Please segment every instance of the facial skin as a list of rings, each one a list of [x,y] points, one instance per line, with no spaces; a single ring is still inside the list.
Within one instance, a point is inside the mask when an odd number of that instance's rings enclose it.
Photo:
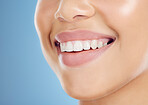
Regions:
[[[67,94],[74,98],[81,100],[91,100],[100,99],[109,95],[116,91],[119,91],[120,88],[124,86],[132,80],[143,74],[148,68],[148,21],[147,23],[148,15],[148,0],[39,0],[37,6],[35,16],[35,24],[40,40],[42,48],[43,53],[47,61],[59,79],[63,88]],[[57,50],[54,44],[54,38],[57,33],[69,30],[78,30],[81,29],[89,30],[106,34],[115,36],[116,39],[113,45],[98,59],[88,65],[82,66],[75,68],[62,66],[60,62],[58,57]]]

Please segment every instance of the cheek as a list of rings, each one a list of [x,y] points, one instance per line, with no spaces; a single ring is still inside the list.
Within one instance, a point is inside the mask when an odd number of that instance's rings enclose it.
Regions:
[[[118,33],[118,41],[120,45],[120,54],[122,55],[122,59],[124,60],[125,64],[127,63],[127,59],[131,60],[131,65],[133,65],[135,61],[135,65],[141,64],[139,63],[142,62],[143,58],[147,52],[148,44],[148,23],[145,22],[147,22],[148,14],[148,1],[146,0],[121,0],[123,1],[115,0],[106,1],[100,0],[96,0],[94,3],[96,7],[97,8],[99,13],[103,14],[104,18],[106,21],[106,23]]]
[[[54,2],[49,1],[45,0],[47,1],[42,1],[38,2],[36,9],[35,18],[36,27],[38,28],[39,32],[40,34],[41,32],[41,37],[46,36],[48,36],[50,33],[52,24],[54,20],[54,15],[57,9],[56,7],[58,6],[58,2],[57,4],[56,0],[54,0]]]
[[[51,46],[49,38],[50,38],[50,34],[53,22],[54,22],[54,15],[57,9],[58,5],[58,4],[57,0],[40,0],[37,5],[35,15],[35,25],[39,36],[42,49],[44,55],[47,61],[51,66],[52,64],[52,67],[57,67],[54,65],[58,65],[56,64],[55,63],[56,57]]]
[[[125,27],[126,26],[122,26],[129,22],[131,18],[132,17],[136,14],[133,12],[136,12],[136,8],[137,8],[139,2],[138,1],[140,0],[111,0],[107,1],[103,0],[96,0],[93,2],[97,10],[98,14],[102,14],[102,17],[107,21],[105,22],[117,31],[119,31]]]

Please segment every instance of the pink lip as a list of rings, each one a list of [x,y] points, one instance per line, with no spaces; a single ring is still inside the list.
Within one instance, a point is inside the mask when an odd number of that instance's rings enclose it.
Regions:
[[[109,43],[108,45],[98,49],[85,51],[75,52],[61,52],[59,47],[57,47],[59,58],[62,63],[67,66],[71,67],[75,67],[83,65],[88,63],[89,62],[93,61],[94,59],[98,59],[113,43],[113,41],[110,45]],[[89,40],[105,38],[109,38],[115,40],[116,38],[116,37],[109,35],[107,35],[99,33],[89,31],[85,30],[79,30],[75,31],[69,32],[64,32],[60,33],[55,36],[55,40],[59,42],[73,41],[76,40]]]
[[[79,30],[75,31],[69,32],[64,32],[60,33],[55,36],[55,40],[59,42],[73,41],[76,40],[88,40],[97,39],[106,38],[110,38],[115,39],[115,37],[110,35],[106,35],[101,33],[98,33],[86,30]]]

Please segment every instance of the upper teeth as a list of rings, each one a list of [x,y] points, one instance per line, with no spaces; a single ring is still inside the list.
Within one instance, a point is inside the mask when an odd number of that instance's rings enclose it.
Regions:
[[[100,40],[87,40],[85,41],[70,41],[62,43],[60,43],[60,46],[61,52],[70,52],[77,51],[88,50],[92,48],[93,49],[101,48],[102,47],[107,45],[107,42],[104,43]]]

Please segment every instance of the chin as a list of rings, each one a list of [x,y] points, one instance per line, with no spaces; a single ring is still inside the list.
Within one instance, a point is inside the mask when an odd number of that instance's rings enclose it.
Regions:
[[[119,89],[124,85],[122,84],[118,84],[117,86],[109,85],[104,87],[104,86],[100,84],[100,86],[94,86],[94,84],[86,84],[86,85],[84,84],[80,86],[79,87],[79,82],[78,84],[72,83],[71,83],[70,87],[68,84],[64,85],[66,84],[62,84],[62,86],[64,90],[70,97],[80,100],[87,100],[85,101],[89,100],[93,100],[100,99],[113,93]],[[87,85],[89,86],[86,86]]]
[[[67,94],[71,97],[80,100],[93,100],[100,99],[106,96],[110,95],[116,91],[117,91],[122,87],[132,80],[134,78],[129,78],[125,76],[126,77],[122,77],[117,80],[113,80],[113,78],[109,79],[109,76],[104,77],[96,79],[95,74],[90,75],[85,72],[86,73],[81,74],[81,72],[77,73],[75,72],[71,72],[71,74],[68,74],[66,71],[66,73],[62,75],[60,79],[60,84],[61,82],[62,87]],[[86,69],[85,71],[87,71]],[[83,77],[84,76],[86,77]]]

